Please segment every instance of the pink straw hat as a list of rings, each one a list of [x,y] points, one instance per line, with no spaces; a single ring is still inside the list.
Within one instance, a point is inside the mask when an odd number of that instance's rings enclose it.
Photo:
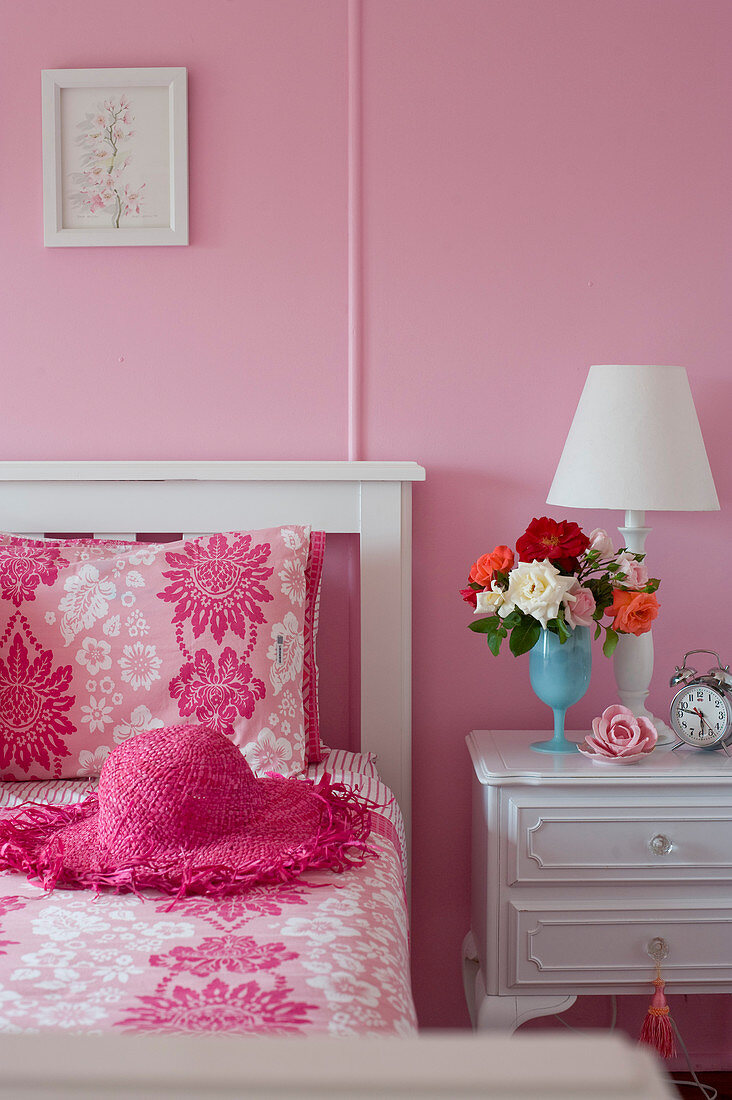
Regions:
[[[143,732],[114,749],[103,766],[97,792],[72,807],[31,804],[0,820],[0,870],[21,871],[47,887],[108,888],[135,892],[150,887],[173,895],[242,893],[255,884],[284,882],[298,877],[307,869],[328,868],[339,872],[373,854],[366,844],[371,822],[367,804],[342,784],[332,784],[326,775],[320,782],[278,777],[257,779],[237,747],[223,734],[204,726],[182,725]]]

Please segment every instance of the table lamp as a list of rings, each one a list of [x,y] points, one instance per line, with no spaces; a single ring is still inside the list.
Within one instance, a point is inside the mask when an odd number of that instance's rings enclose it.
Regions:
[[[678,366],[640,365],[597,365],[590,368],[547,499],[547,504],[587,509],[619,509],[625,511],[625,525],[618,528],[626,546],[632,552],[643,553],[649,528],[644,525],[646,510],[714,510],[720,507],[685,369]],[[659,743],[674,740],[670,727],[647,711],[645,704],[653,669],[653,640],[651,631],[639,636],[621,635],[615,652],[614,671],[620,700],[636,714],[651,718],[659,733]]]

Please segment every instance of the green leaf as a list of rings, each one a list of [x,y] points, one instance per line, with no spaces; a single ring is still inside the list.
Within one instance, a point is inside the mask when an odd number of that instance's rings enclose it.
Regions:
[[[609,658],[613,653],[618,643],[619,637],[615,630],[611,628],[607,628],[606,638],[603,647],[603,652],[605,656]]]
[[[598,639],[602,631],[602,628],[599,622],[596,625],[594,633],[594,640]]]
[[[571,629],[562,618],[557,618],[556,622],[557,624],[557,632],[559,636],[561,645],[568,640],[572,633]]]
[[[487,643],[492,653],[497,656],[501,641],[507,634],[499,617],[494,615],[489,617],[474,621],[468,624],[469,628],[476,632],[486,636]]]
[[[518,610],[514,610],[502,620],[507,630],[512,630],[522,622],[525,617]]]
[[[477,633],[487,633],[493,629],[492,624],[495,620],[495,616],[476,620],[474,620],[468,623],[468,628]]]
[[[528,616],[524,616],[523,621],[514,628],[511,634],[509,642],[510,649],[514,656],[519,656],[529,651],[535,645],[539,638],[541,633],[541,626],[539,622]]]
[[[484,590],[484,586],[481,585],[475,582],[469,581],[468,586],[473,590],[479,592]]]

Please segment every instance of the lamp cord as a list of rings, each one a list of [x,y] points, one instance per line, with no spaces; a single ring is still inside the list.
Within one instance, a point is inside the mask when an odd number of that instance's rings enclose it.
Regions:
[[[672,1026],[687,1063],[688,1071],[692,1077],[692,1081],[669,1078],[670,1083],[698,1089],[706,1100],[718,1100],[718,1093],[717,1089],[700,1081],[695,1070],[693,1069],[689,1053],[675,1021],[673,1017],[669,1017]],[[608,1030],[612,1031],[616,1030],[617,1018],[617,999],[616,995],[611,995],[611,1019]],[[581,1030],[570,1025],[558,1014],[552,1014],[566,1029],[579,1034]]]

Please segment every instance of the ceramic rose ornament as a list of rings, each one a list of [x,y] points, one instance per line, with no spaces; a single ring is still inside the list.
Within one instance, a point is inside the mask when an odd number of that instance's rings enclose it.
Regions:
[[[637,762],[653,750],[657,741],[657,730],[649,718],[635,716],[629,708],[618,704],[606,708],[600,717],[594,718],[592,722],[593,733],[585,737],[586,748],[579,747],[579,751],[596,763],[613,764],[627,764]]]

